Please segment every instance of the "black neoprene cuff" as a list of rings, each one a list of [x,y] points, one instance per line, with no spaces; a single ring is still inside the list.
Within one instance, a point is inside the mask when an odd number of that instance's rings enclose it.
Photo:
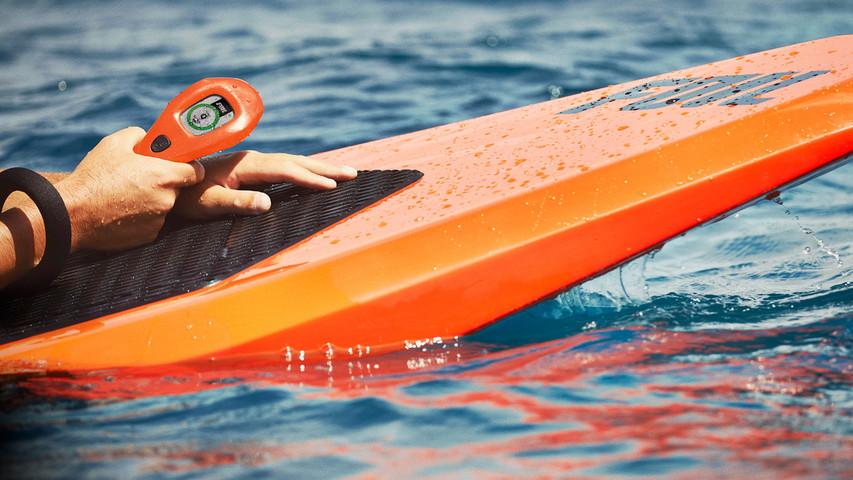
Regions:
[[[0,172],[0,207],[12,192],[19,191],[26,193],[36,205],[41,214],[45,230],[45,249],[41,261],[23,276],[2,290],[3,294],[10,294],[29,292],[47,287],[61,271],[70,252],[72,236],[69,214],[62,198],[59,193],[49,181],[40,175],[26,168],[15,167]]]

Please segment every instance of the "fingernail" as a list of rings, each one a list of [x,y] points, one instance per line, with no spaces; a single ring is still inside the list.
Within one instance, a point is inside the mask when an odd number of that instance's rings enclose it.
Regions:
[[[343,170],[346,175],[354,177],[357,176],[358,171],[354,168],[349,166],[343,166]]]
[[[271,201],[268,196],[263,194],[255,195],[255,199],[253,205],[253,210],[257,213],[263,213],[267,211],[271,208]]]

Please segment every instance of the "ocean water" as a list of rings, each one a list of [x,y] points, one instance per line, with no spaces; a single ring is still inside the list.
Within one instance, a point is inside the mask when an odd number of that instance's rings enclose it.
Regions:
[[[687,233],[654,252],[474,334],[425,347],[313,365],[283,363],[232,366],[205,372],[176,367],[0,379],[0,478],[538,478],[778,478],[853,479],[853,165],[848,164],[712,224]],[[265,116],[243,148],[308,154],[482,115],[599,87],[821,37],[853,33],[853,2],[841,0],[595,2],[590,0],[513,2],[495,1],[134,2],[3,1],[0,17],[0,169],[19,164],[40,170],[70,170],[101,137],[130,124],[148,128],[169,99],[198,78],[230,75],[248,80],[264,96]]]

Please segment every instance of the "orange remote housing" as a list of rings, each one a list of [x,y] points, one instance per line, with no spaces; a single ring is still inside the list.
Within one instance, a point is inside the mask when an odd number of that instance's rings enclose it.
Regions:
[[[173,99],[140,142],[134,149],[135,153],[183,163],[232,147],[247,137],[258,123],[263,112],[263,105],[259,93],[245,81],[233,78],[208,78],[195,83]]]

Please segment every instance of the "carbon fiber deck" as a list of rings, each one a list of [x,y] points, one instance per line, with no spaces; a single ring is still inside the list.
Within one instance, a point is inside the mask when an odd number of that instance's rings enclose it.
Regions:
[[[158,238],[152,243],[126,251],[111,253],[80,251],[71,256],[62,272],[48,289],[30,295],[15,297],[0,297],[0,344],[54,330],[203,288],[230,276],[302,240],[417,181],[424,175],[416,170],[361,171],[356,179],[342,183],[334,190],[318,191],[286,184],[275,185],[265,190],[272,199],[272,210],[260,216],[233,216],[207,221],[189,221],[176,217],[168,218]]]

